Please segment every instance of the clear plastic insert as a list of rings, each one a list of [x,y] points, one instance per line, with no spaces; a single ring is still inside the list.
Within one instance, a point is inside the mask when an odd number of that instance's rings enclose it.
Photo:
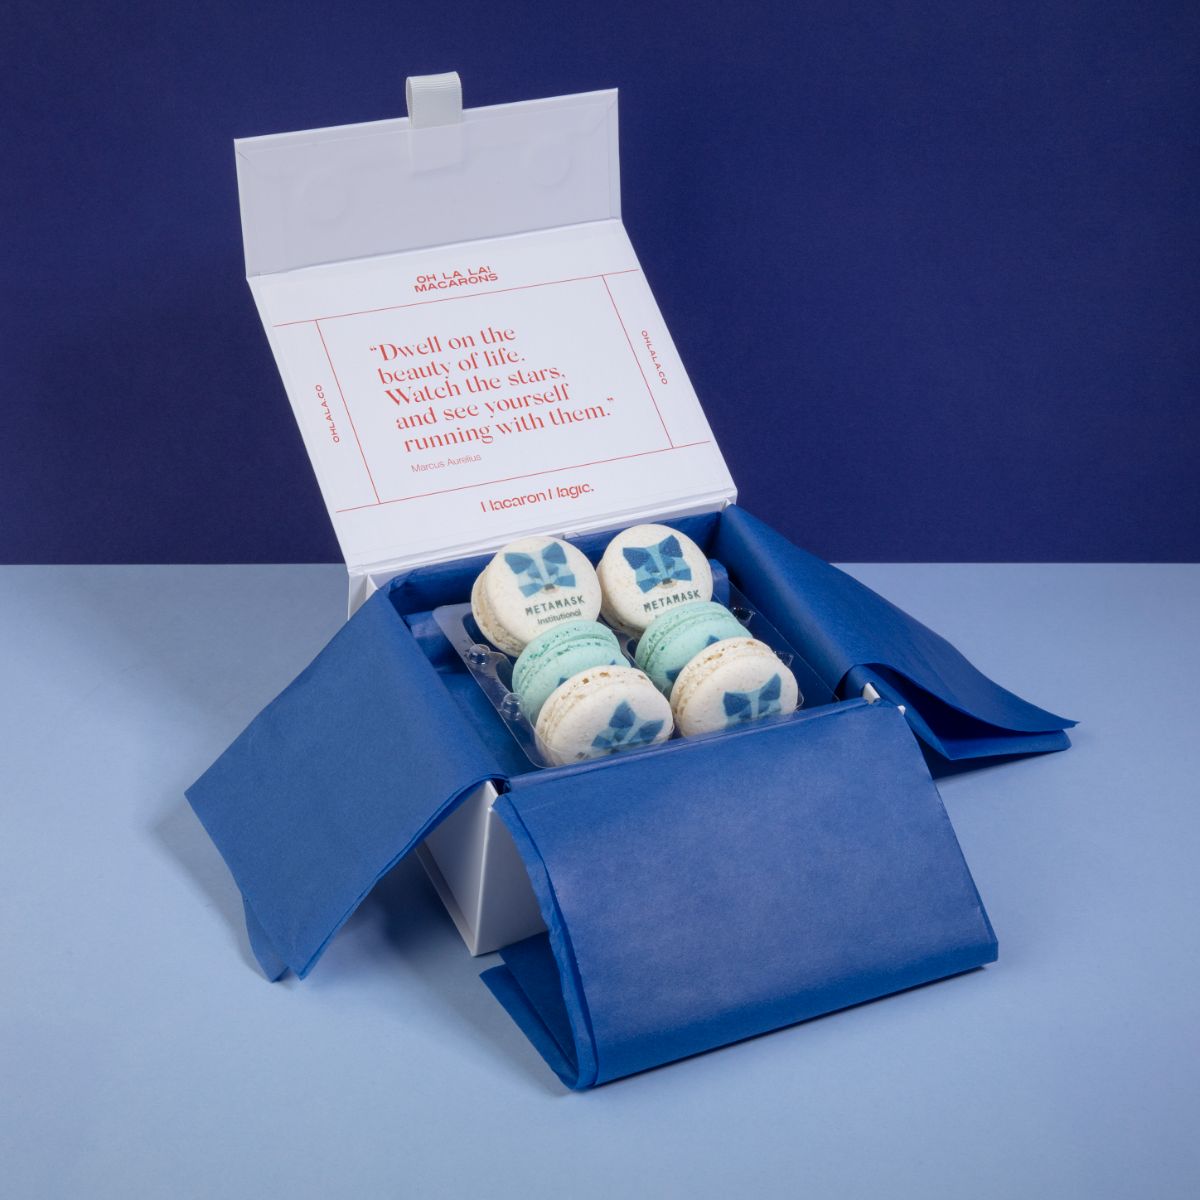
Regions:
[[[511,689],[515,659],[491,646],[476,625],[469,603],[439,606],[433,612],[434,619],[532,764],[544,768],[555,766],[538,740],[534,727],[523,713],[517,696]],[[822,694],[827,691],[809,666],[773,625],[756,609],[738,589],[730,585],[727,606],[746,629],[748,635],[771,647],[780,659],[796,676],[800,691],[799,707],[830,701],[835,697]],[[637,638],[614,629],[628,665],[634,666]],[[672,740],[681,735],[672,733]]]

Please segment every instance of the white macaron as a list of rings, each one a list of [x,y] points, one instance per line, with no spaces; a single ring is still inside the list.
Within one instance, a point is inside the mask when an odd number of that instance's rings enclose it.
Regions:
[[[701,651],[679,673],[671,693],[671,702],[676,726],[683,736],[693,736],[731,728],[744,722],[793,712],[802,700],[794,675],[767,644],[749,637],[723,639]]]
[[[579,672],[559,686],[542,706],[536,727],[539,746],[552,763],[560,765],[587,760],[627,749],[655,744],[666,740],[673,731],[671,705],[643,672],[629,666],[600,666]]]
[[[601,591],[595,570],[585,556],[574,546],[553,537],[533,536],[504,545],[474,582],[471,595],[472,612],[482,633],[495,646],[508,655],[518,655],[533,638],[559,624],[577,619],[594,620],[600,611]]]
[[[688,537],[669,527],[657,524],[643,524],[626,529],[610,542],[599,564],[598,573],[603,592],[602,614],[609,623],[631,634],[640,634],[658,616],[679,604],[711,600],[713,588],[711,568],[701,548]]]

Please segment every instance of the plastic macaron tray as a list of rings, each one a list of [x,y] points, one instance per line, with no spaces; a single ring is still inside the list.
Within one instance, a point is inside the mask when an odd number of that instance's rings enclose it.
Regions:
[[[470,603],[441,606],[433,612],[435,620],[532,763],[541,767],[564,765],[655,745],[672,738],[716,735],[750,721],[785,719],[805,702],[792,668],[799,657],[790,645],[683,533],[664,525],[641,524],[614,535],[596,567],[572,544],[550,536],[526,537],[501,548],[474,581]],[[721,596],[714,600],[714,566]]]

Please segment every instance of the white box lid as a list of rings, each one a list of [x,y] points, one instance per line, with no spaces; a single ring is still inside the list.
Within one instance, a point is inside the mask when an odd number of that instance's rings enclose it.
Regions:
[[[457,76],[410,81],[438,84],[444,124],[427,126],[410,118],[238,140],[236,148],[247,275],[351,575],[370,581],[416,564],[490,549],[530,532],[572,532],[722,506],[736,498],[734,485],[620,220],[616,91],[602,91],[456,112]]]

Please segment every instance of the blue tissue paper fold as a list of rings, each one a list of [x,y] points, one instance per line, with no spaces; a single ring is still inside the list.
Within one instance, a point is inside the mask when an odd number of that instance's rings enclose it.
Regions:
[[[853,701],[710,739],[678,742],[616,761],[519,777],[496,805],[529,871],[548,932],[502,951],[504,965],[485,973],[485,982],[566,1085],[579,1090],[995,960],[996,940],[937,792],[915,742],[895,707]]]
[[[287,968],[304,977],[335,933],[379,879],[475,786],[504,774],[384,591],[378,593],[345,625],[303,673],[263,711],[187,793],[189,801],[227,863],[243,895],[251,946],[268,978],[279,978]]]
[[[795,783],[772,757],[791,735],[774,734],[745,748],[737,733],[705,743],[673,744],[584,768],[539,773],[532,767],[433,619],[433,608],[464,600],[487,555],[408,570],[365,603],[300,677],[266,708],[187,794],[242,891],[250,945],[268,977],[308,973],[338,928],[386,871],[413,848],[472,790],[488,779],[513,791],[505,803],[517,814],[524,795],[570,794],[577,782],[598,773],[612,789],[648,797],[660,786],[648,764],[659,755],[676,770],[705,760],[709,787],[740,795],[747,780],[754,780],[759,806],[794,793]],[[949,759],[1029,752],[1066,745],[1065,721],[1020,700],[981,675],[948,643],[864,587],[806,553],[736,506],[671,523],[697,540],[713,562],[718,595],[727,600],[730,578],[808,661],[802,673],[810,703],[828,703],[836,688],[851,696],[870,681],[887,702],[905,706],[910,728]],[[507,975],[489,980],[515,1010],[535,995],[548,1040],[565,1056],[564,1033],[586,1025],[584,980],[565,986],[556,963],[571,961],[568,927],[551,925],[548,937],[512,952]],[[594,562],[600,557],[610,535],[601,531],[573,539]],[[548,1019],[547,955],[553,971],[558,1016]],[[586,1078],[586,1049],[571,1041],[572,1070]],[[526,863],[535,879],[546,866],[533,854]],[[904,731],[893,707],[891,722]]]
[[[1065,730],[1076,723],[1035,706],[985,677],[950,643],[855,579],[799,548],[739,506],[724,510],[710,552],[724,562],[735,582],[752,593],[763,612],[796,647],[832,690],[844,696],[859,695],[868,681],[883,695],[904,707],[914,733],[948,760],[1065,749],[1070,743]]]

